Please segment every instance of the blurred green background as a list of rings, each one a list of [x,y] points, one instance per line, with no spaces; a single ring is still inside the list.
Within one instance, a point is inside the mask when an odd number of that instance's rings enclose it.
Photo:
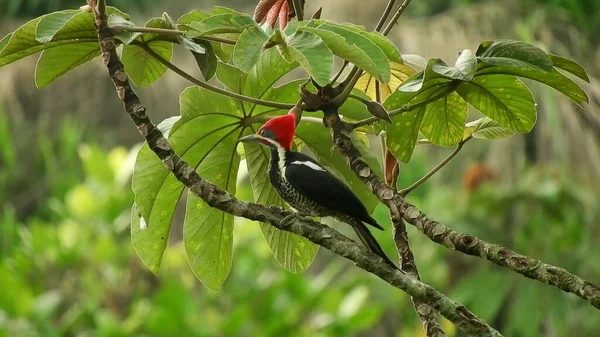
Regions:
[[[189,269],[180,240],[182,213],[177,218],[159,277],[152,275],[136,257],[130,242],[129,213],[133,197],[130,188],[131,169],[140,137],[122,109],[100,62],[92,62],[38,92],[32,80],[36,59],[31,57],[0,70],[0,337],[61,336],[94,337],[147,336],[423,336],[409,297],[323,249],[306,273],[295,276],[276,264],[256,223],[237,219],[234,237],[234,259],[232,273],[219,293],[207,290],[196,280]],[[539,109],[538,123],[532,134],[494,142],[474,141],[439,174],[409,197],[429,215],[458,231],[466,232],[565,268],[589,280],[600,282],[600,192],[600,88],[596,79],[600,73],[600,0],[539,0],[515,1],[434,0],[414,2],[391,35],[402,51],[453,62],[459,50],[475,47],[485,39],[514,38],[537,44],[548,51],[571,57],[584,65],[592,77],[592,84],[582,83],[592,103],[583,110],[544,86],[532,85]],[[481,260],[444,249],[409,227],[411,243],[423,280],[462,302],[509,337],[600,336],[600,313],[581,299],[520,276]],[[132,14],[137,23],[166,11],[174,18],[194,8],[206,9],[217,3],[251,13],[255,1],[114,1],[108,2]],[[0,4],[0,35],[5,35],[26,20],[49,11],[77,7],[84,3],[80,0],[3,0]],[[386,1],[308,0],[307,13],[323,5],[325,18],[373,26]],[[178,94],[188,84],[172,73],[140,93],[155,121],[178,113]],[[407,186],[448,154],[449,150],[423,146],[417,149],[411,163],[402,167],[399,186]],[[238,197],[248,201],[252,196],[247,176],[240,176]],[[375,235],[389,253],[394,253],[390,230]],[[187,55],[176,55],[175,61],[194,72],[197,68]],[[386,208],[379,207],[374,217],[389,230]],[[450,337],[462,335],[446,320],[443,324]]]

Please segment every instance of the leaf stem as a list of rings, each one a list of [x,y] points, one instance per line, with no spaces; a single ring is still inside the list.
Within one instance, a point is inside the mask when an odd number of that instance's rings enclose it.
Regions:
[[[430,171],[417,181],[408,187],[399,191],[400,196],[404,198],[412,191],[418,187],[425,182],[435,174],[442,168],[460,152],[466,142],[467,141],[461,141],[452,153],[448,156],[446,158]]]
[[[151,56],[171,70],[182,77],[202,88],[242,101],[254,104],[276,108],[281,109],[291,109],[295,105],[290,104],[263,100],[231,92],[204,82],[194,77],[165,59],[154,51],[144,43],[131,43],[140,47]]]
[[[303,9],[301,3],[300,5],[300,0],[291,0],[295,14],[298,21],[302,21],[303,19],[304,10]]]
[[[377,24],[375,30],[379,32],[383,27],[389,16],[396,2],[396,0],[389,0],[388,3]]]
[[[449,86],[447,90],[442,90],[438,95],[433,95],[427,99],[411,105],[411,104],[403,106],[399,108],[389,111],[389,116],[392,117],[398,114],[401,114],[426,105],[435,101],[449,94],[454,91],[455,86]],[[375,117],[370,117],[351,124],[351,128],[354,129],[373,123],[380,120],[379,118]]]
[[[110,27],[112,31],[115,35],[125,31],[130,32],[147,33],[156,34],[164,36],[185,36],[185,32],[180,30],[172,29],[157,28],[147,27],[134,27],[122,25],[115,25]],[[224,38],[213,36],[202,36],[197,38],[199,39],[231,45],[235,45],[236,41]]]
[[[383,36],[387,36],[397,22],[398,20],[404,12],[408,5],[410,4],[411,0],[404,0],[390,21],[382,32]]]

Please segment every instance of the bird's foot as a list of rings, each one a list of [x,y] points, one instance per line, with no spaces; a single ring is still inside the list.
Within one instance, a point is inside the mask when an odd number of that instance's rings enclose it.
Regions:
[[[284,217],[280,222],[280,223],[282,227],[286,227],[292,224],[295,220],[306,221],[310,221],[314,220],[310,217],[299,213],[294,212]]]

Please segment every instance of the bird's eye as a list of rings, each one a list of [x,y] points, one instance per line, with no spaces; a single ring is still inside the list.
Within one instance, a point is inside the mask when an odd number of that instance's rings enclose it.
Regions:
[[[268,136],[267,135],[267,131],[263,129],[263,130],[260,131],[260,135],[264,137]]]

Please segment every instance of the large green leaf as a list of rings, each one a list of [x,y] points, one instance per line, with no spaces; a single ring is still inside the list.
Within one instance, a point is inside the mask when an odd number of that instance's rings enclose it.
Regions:
[[[41,88],[50,83],[71,70],[87,62],[100,55],[100,51],[97,42],[88,42],[69,45],[65,45],[60,47],[42,51],[36,67],[35,76],[36,87]]]
[[[268,36],[257,26],[252,26],[241,33],[237,43],[236,43],[233,56],[234,61],[241,71],[246,72],[250,71],[259,60],[263,50],[263,46],[268,39]]]
[[[78,15],[83,18],[82,11],[78,10],[66,10],[48,14],[42,17],[36,26],[36,40],[41,43],[46,43],[51,41],[56,33],[71,20]]]
[[[525,42],[512,40],[498,40],[494,41],[486,41],[481,43],[476,52],[476,55],[480,61],[490,65],[507,66],[512,66],[549,71],[553,71],[553,63],[550,57],[541,49]]]
[[[313,244],[304,238],[290,232],[280,230],[269,224],[261,223],[260,226],[266,240],[273,253],[276,260],[289,271],[296,273],[302,272],[311,265],[318,250],[318,246]],[[255,144],[244,144],[246,159],[255,202],[267,205],[284,206],[284,202],[273,188],[269,181],[268,176],[269,154],[266,147]]]
[[[232,250],[234,217],[230,214],[211,207],[192,193],[188,191],[184,229],[184,243],[189,263],[196,276],[210,289],[218,290],[221,286],[230,272],[232,264]],[[197,170],[202,178],[210,181],[230,193],[235,194],[237,174],[239,166],[240,158],[236,150],[236,141],[242,132],[236,132],[219,141],[211,152],[207,154],[200,164]],[[197,104],[196,97],[191,97],[194,93],[187,95],[183,93],[182,102],[187,99],[194,100],[191,104]]]
[[[590,101],[587,95],[579,85],[572,80],[555,69],[551,71],[543,71],[538,69],[513,66],[494,66],[483,64],[479,64],[476,77],[493,74],[499,74],[512,75],[530,79],[547,85],[564,94],[578,104]]]
[[[64,45],[91,42],[97,42],[97,37],[94,25],[94,18],[92,13],[83,12],[73,15],[73,10],[51,13],[52,18],[45,20],[46,16],[39,17],[28,22],[21,26],[15,31],[4,37],[0,42],[0,67],[42,50]],[[42,27],[39,38],[43,41],[50,41],[41,44],[36,38],[37,26],[43,19],[45,23]],[[107,7],[107,15],[115,14],[127,17],[127,15],[119,11],[113,7]],[[61,27],[57,23],[59,21],[64,23]],[[65,17],[71,16],[69,20],[64,21]],[[62,21],[57,19],[62,17]]]
[[[316,28],[307,26],[298,29],[309,32],[319,36],[331,50],[334,54],[354,64],[384,83],[388,83],[390,79],[390,67],[386,56],[377,45],[359,33],[344,28],[343,26],[326,23]]]
[[[290,36],[277,40],[278,43],[277,48],[286,60],[296,60],[314,80],[319,85],[324,86],[328,84],[333,65],[333,53],[319,36],[309,32],[299,30]]]
[[[150,49],[164,59],[170,62],[173,52],[173,46],[171,42],[153,40],[159,35],[155,34],[144,34],[135,39],[133,43],[123,47],[122,59],[125,69],[131,80],[137,87],[146,87],[157,80],[167,71],[167,67],[141,47],[144,46]],[[151,18],[144,27],[169,29],[171,24],[162,18]]]
[[[398,159],[404,162],[409,162],[415,147],[417,139],[422,122],[426,107],[424,106],[393,116],[391,124],[385,124],[384,127],[387,137],[386,138],[387,147],[394,155]],[[409,102],[416,96],[414,93],[407,93],[396,90],[384,103],[384,107],[389,111],[403,106]]]
[[[214,150],[220,151],[222,147],[235,141],[241,127],[240,112],[237,105],[229,98],[196,87],[192,87],[185,90],[180,99],[181,109],[181,118],[174,123],[172,118],[166,121],[165,132],[171,124],[168,140],[175,152],[193,167],[197,167],[205,159],[209,157]],[[145,144],[138,155],[134,170],[133,181],[133,189],[135,193],[135,202],[147,224],[147,230],[136,232],[132,227],[132,241],[137,254],[150,269],[157,273],[166,244],[172,219],[184,187]],[[204,268],[211,268],[203,263],[211,260],[207,255],[198,260],[192,260],[199,252],[194,250],[198,244],[208,247],[206,252],[221,251],[221,255],[212,256],[214,263],[222,263],[230,246],[226,244],[215,250],[213,246],[217,241],[205,241],[192,235],[185,243],[188,257],[196,275],[207,279],[201,279],[208,287],[216,288],[216,280],[221,279],[229,269],[218,269],[219,275],[207,274]],[[186,229],[202,228],[202,218],[186,218]],[[210,226],[227,227],[228,218],[222,217],[222,223],[211,222]],[[235,146],[231,145],[230,154],[235,151]],[[235,188],[235,184],[229,187],[232,192]],[[228,170],[220,172],[227,175]]]
[[[464,82],[459,85],[456,90],[461,97],[474,107],[492,119],[516,132],[529,132],[535,124],[537,116],[534,99],[525,84],[516,77],[508,75],[487,75],[474,78],[471,82]]]
[[[245,74],[235,67],[220,62],[217,72],[217,78],[225,87],[234,92],[256,97],[284,102],[292,102],[297,99],[298,85],[303,81],[295,81],[279,87],[274,87],[275,83],[282,77],[297,66],[297,63],[292,64],[285,62],[276,50],[270,49],[265,52],[251,71]],[[279,230],[269,224],[261,223],[260,226],[264,236],[276,260],[287,269],[296,273],[301,272],[310,266],[318,250],[318,246],[295,234]],[[267,168],[269,155],[265,147],[254,144],[244,144],[244,149],[255,202],[271,205],[283,206],[283,202],[278,196],[268,180]],[[274,115],[285,113],[285,111],[247,104],[238,103],[246,114],[255,116],[267,113]]]
[[[508,322],[505,333],[512,336],[533,337],[540,336],[540,331],[545,309],[550,310],[555,309],[550,305],[543,307],[542,303],[554,302],[553,297],[561,298],[562,294],[550,293],[546,292],[546,296],[543,296],[542,291],[543,289],[533,282],[525,279],[520,279],[519,285],[514,294],[514,301],[512,301],[508,315]],[[563,308],[562,315],[564,320],[564,309],[566,306],[564,301],[557,301],[564,306],[558,308]],[[559,334],[565,336],[570,334]]]
[[[468,110],[467,104],[457,93],[453,92],[427,105],[423,118],[422,124],[420,129],[424,136],[428,138],[432,143],[443,146],[450,146],[458,144],[462,140],[465,120],[467,116]]]

